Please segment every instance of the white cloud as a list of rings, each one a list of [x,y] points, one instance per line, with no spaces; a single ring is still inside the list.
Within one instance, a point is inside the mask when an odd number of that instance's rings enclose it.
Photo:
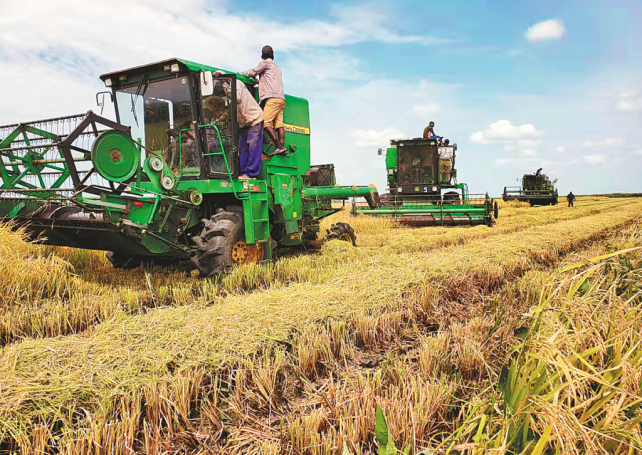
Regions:
[[[566,151],[566,148],[564,146],[561,146],[557,147],[556,151],[560,153],[562,153]]]
[[[413,108],[413,112],[419,117],[423,119],[428,119],[432,116],[440,112],[441,110],[440,106],[433,104],[427,104],[423,105],[415,105]]]
[[[607,147],[621,147],[625,144],[625,140],[623,138],[616,137],[612,138],[607,138],[600,140],[586,140],[584,143],[584,147],[588,148]]]
[[[421,35],[401,35],[390,30],[390,25],[396,22],[395,14],[385,3],[373,1],[354,4],[332,4],[330,7],[330,15],[338,19],[339,23],[344,24],[349,24],[349,28],[356,34],[351,39],[357,39],[360,43],[362,40],[357,35],[369,36],[373,38],[377,41],[395,44],[414,43],[426,45],[431,45],[442,44],[452,42],[452,40],[438,37]]]
[[[353,136],[356,140],[357,147],[373,147],[377,146],[382,147],[388,145],[391,139],[401,139],[406,137],[402,131],[394,127],[392,128],[387,128],[380,131],[372,130],[358,130],[353,132]]]
[[[616,104],[617,109],[624,112],[631,113],[635,113],[642,112],[642,96],[639,92],[635,91],[624,91],[619,94],[619,99]]]
[[[535,163],[540,161],[539,159],[531,158],[502,158],[495,160],[495,165],[499,166],[514,165],[523,165]]]
[[[525,35],[526,38],[529,42],[534,43],[549,40],[559,40],[566,32],[564,24],[560,19],[552,19],[546,21],[540,22],[530,27],[527,31]]]
[[[594,165],[603,164],[607,163],[609,161],[607,156],[603,154],[591,154],[593,155],[588,155],[584,156],[585,161],[590,164]]]
[[[508,120],[500,120],[488,126],[487,130],[474,132],[471,137],[471,141],[478,144],[497,143],[510,143],[525,146],[532,146],[534,143],[532,138],[539,137],[542,133],[538,130],[532,124],[514,125]]]
[[[231,69],[243,69],[258,62],[261,45],[269,43],[274,47],[277,61],[287,52],[317,48],[335,48],[364,42],[437,44],[443,42],[438,38],[420,35],[405,35],[391,28],[388,12],[379,8],[377,3],[364,3],[347,7],[339,4],[331,7],[331,19],[309,19],[296,22],[282,22],[256,16],[242,16],[231,14],[226,7],[227,2],[218,0],[163,0],[159,2],[151,0],[114,0],[108,4],[78,0],[59,0],[55,2],[40,0],[35,7],[26,8],[18,3],[3,4],[3,13],[0,17],[0,41],[13,59],[26,55],[45,55],[65,49],[71,53],[93,59],[104,68],[109,70],[175,56],[201,61],[211,61],[214,55],[218,64]],[[56,26],[37,27],[33,24],[46,23]]]

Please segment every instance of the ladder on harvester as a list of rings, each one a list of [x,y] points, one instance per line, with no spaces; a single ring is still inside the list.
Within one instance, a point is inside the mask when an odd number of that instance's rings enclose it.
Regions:
[[[270,237],[269,214],[269,191],[267,182],[262,180],[257,181],[258,185],[255,185],[249,181],[239,181],[234,179],[225,152],[218,127],[214,124],[200,125],[198,128],[210,127],[213,128],[217,135],[220,151],[203,154],[203,157],[219,155],[222,156],[225,166],[235,197],[243,202],[243,208],[246,239],[246,244],[264,244],[269,243]],[[271,248],[267,248],[269,258],[271,258]]]

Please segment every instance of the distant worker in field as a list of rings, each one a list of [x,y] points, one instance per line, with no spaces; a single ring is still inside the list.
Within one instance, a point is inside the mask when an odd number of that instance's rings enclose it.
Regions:
[[[576,197],[575,196],[571,191],[567,196],[568,206],[569,207],[573,207],[574,205],[574,201]]]
[[[271,46],[266,45],[262,49],[261,61],[258,66],[254,68],[241,73],[245,76],[255,78],[259,75],[259,99],[264,111],[265,120],[264,127],[276,147],[275,154],[281,154],[285,153],[283,113],[285,106],[285,97],[282,79],[282,73],[279,66],[274,61],[274,52]]]

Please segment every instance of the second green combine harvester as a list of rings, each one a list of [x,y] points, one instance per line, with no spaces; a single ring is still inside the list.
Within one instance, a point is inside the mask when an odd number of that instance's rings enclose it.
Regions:
[[[126,268],[152,261],[161,264],[191,260],[204,276],[211,276],[231,265],[270,259],[275,246],[295,246],[315,241],[319,228],[319,220],[337,211],[332,205],[332,200],[364,196],[373,208],[378,204],[375,187],[335,186],[333,165],[310,167],[310,129],[308,101],[287,95],[285,113],[287,153],[274,156],[268,144],[259,178],[242,181],[237,179],[239,169],[236,79],[240,79],[253,94],[256,82],[234,73],[212,77],[218,69],[180,59],[173,59],[101,76],[115,105],[116,122],[91,113],[0,127],[0,221],[14,221],[13,226],[23,226],[31,236],[49,244],[108,251],[108,257],[115,267]],[[328,237],[354,241],[354,233],[347,224],[337,223]]]
[[[551,181],[547,175],[541,173],[541,167],[533,174],[524,174],[522,178],[522,187],[504,187],[503,200],[507,202],[516,200],[522,202],[528,202],[531,206],[540,205],[558,205],[558,191],[555,187],[557,179]]]
[[[386,154],[386,165],[389,193],[381,195],[380,207],[356,208],[356,212],[363,215],[392,218],[403,224],[413,226],[456,226],[493,225],[498,215],[498,205],[487,195],[473,195],[469,193],[467,185],[463,183],[457,183],[457,173],[455,163],[457,144],[441,146],[436,139],[418,139],[392,140]]]

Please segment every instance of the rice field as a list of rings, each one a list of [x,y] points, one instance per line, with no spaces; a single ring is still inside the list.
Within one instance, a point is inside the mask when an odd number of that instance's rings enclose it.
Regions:
[[[322,221],[323,229],[340,220],[356,228],[358,248],[339,241],[326,242],[319,251],[283,258],[273,263],[238,267],[215,281],[161,269],[114,270],[101,252],[38,246],[22,242],[21,234],[0,226],[0,453],[128,454],[141,453],[369,454],[381,449],[379,408],[386,421],[389,444],[413,453],[634,453],[642,448],[642,297],[642,199],[586,197],[577,200],[574,208],[559,206],[530,208],[519,203],[502,204],[496,227],[409,229],[384,219],[352,218],[347,210]]]

